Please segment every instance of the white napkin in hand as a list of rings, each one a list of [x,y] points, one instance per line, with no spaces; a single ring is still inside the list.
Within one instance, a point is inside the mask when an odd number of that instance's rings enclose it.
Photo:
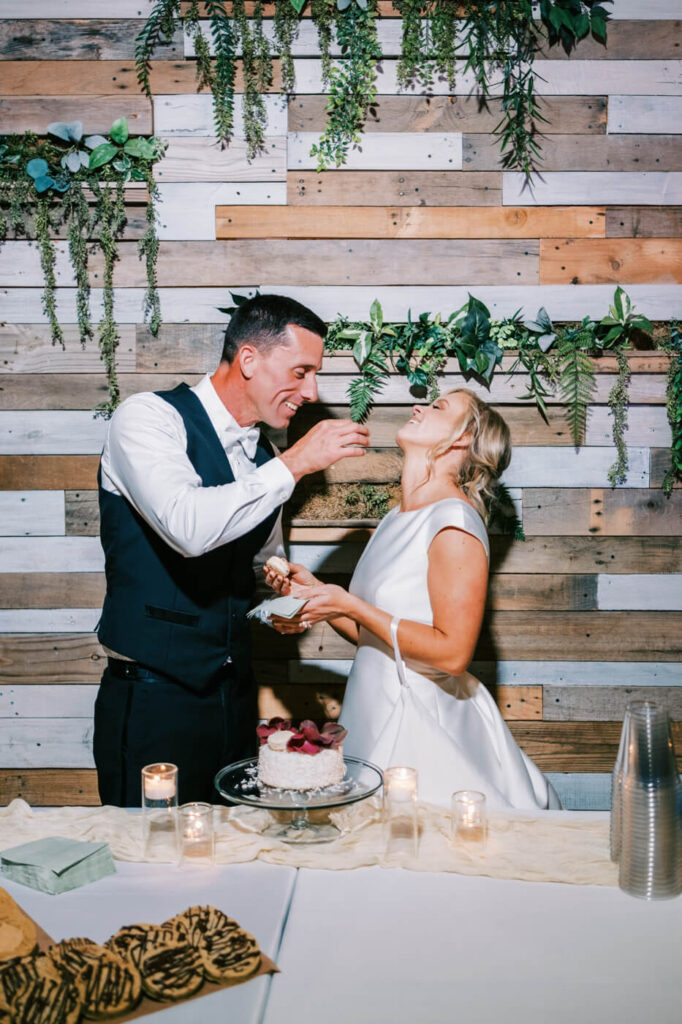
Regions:
[[[270,625],[270,616],[275,615],[280,617],[289,619],[295,616],[306,603],[305,599],[296,598],[289,596],[280,596],[265,600],[247,613],[247,618],[256,618],[266,625]]]

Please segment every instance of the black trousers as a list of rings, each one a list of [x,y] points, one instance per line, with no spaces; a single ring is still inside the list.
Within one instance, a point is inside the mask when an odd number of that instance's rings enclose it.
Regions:
[[[138,808],[141,803],[141,770],[145,765],[158,762],[172,762],[179,768],[179,802],[199,801],[222,802],[212,783],[220,767],[257,753],[256,727],[258,720],[256,687],[252,675],[245,679],[226,678],[208,693],[199,695],[171,679],[133,663],[110,660],[102,678],[95,705],[94,751],[100,798],[103,804]]]

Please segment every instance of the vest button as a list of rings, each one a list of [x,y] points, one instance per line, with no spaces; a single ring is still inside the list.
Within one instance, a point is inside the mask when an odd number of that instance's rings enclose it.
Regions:
[[[232,660],[231,656],[228,656],[223,662],[223,666],[229,665],[232,664]]]

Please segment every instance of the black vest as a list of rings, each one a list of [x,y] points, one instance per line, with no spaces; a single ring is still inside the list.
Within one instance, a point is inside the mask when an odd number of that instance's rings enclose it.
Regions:
[[[275,523],[278,509],[246,535],[197,557],[186,557],[173,550],[143,519],[127,500],[102,488],[101,471],[98,475],[102,544],[104,549],[107,590],[98,631],[99,641],[108,648],[167,675],[196,692],[204,692],[225,676],[227,664],[236,679],[250,676],[249,628],[245,615],[252,601],[255,587],[252,559],[266,542]],[[187,455],[205,486],[217,486],[235,481],[229,462],[209,417],[197,397],[184,382],[171,391],[156,393],[175,408],[184,420],[187,436]],[[254,461],[259,466],[273,457],[274,451],[261,436]]]

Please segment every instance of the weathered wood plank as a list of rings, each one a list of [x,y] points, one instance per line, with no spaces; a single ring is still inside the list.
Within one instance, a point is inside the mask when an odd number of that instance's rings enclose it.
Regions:
[[[64,608],[69,607],[84,608],[89,607],[100,608],[107,588],[103,573],[70,573],[67,578],[61,573],[28,572],[6,574],[0,578],[0,608],[6,609],[17,608],[29,609],[34,608]]]
[[[58,490],[96,487],[96,480],[99,456],[77,456],[57,455],[55,456],[0,456],[0,490],[29,489]]]
[[[215,134],[214,104],[212,95],[192,93],[176,95],[155,95],[153,98],[154,134],[167,138],[194,137],[209,137]],[[284,136],[287,132],[287,122],[286,101],[278,95],[265,95],[263,99],[266,113],[268,134],[274,136]],[[245,137],[244,110],[244,95],[236,95],[234,101],[232,138],[241,138]]]
[[[0,548],[0,572],[21,573],[34,571],[49,572],[102,572],[104,565],[104,557],[99,538],[77,537],[35,537],[29,539],[16,537],[6,539]]]
[[[364,132],[359,146],[355,145],[349,149],[344,165],[347,170],[404,170],[418,171],[437,170],[454,171],[462,168],[462,135],[458,133],[429,133],[422,135],[421,140],[408,133],[378,133]],[[321,135],[317,132],[295,132],[288,135],[287,166],[292,171],[312,169],[317,166],[318,158],[311,154],[311,148],[319,143]]]
[[[524,723],[510,723],[510,728],[515,738],[524,751],[531,757],[542,771],[611,772],[616,759],[622,726],[620,722],[532,722]],[[675,722],[672,727],[673,739],[679,752],[682,739],[682,726]],[[682,757],[678,756],[678,766],[682,768]]]
[[[12,722],[11,727],[0,730],[0,763],[7,768],[44,768],[53,767],[76,768],[94,768],[92,749],[94,723],[89,719],[59,719],[59,728],[50,727],[49,719],[19,719]]]
[[[65,535],[65,509],[63,491],[18,490],[12,491],[0,492],[0,536],[26,536]]]
[[[647,686],[642,687],[617,685],[617,676],[612,686],[572,686],[568,687],[548,686],[544,688],[544,721],[607,721],[622,720],[628,703],[633,700],[650,700],[658,702],[669,709],[672,721],[682,721],[682,686],[665,687]]]
[[[228,183],[194,182],[173,182],[159,185],[160,201],[158,208],[159,218],[158,235],[161,240],[214,240],[216,236],[215,207],[226,203],[232,208],[241,204],[255,204],[261,207],[286,203],[286,185],[284,181],[273,182],[242,182]]]
[[[677,97],[682,69],[682,61],[674,59],[660,60],[583,60],[574,57],[568,61],[534,60],[534,70],[538,76],[536,87],[539,95],[609,95],[609,133],[612,113],[611,99],[614,95],[655,96],[657,104],[660,97]]]
[[[412,284],[418,285],[459,283],[475,279],[482,284],[535,284],[539,282],[538,263],[538,243],[527,238],[483,239],[365,239],[346,241],[335,239],[275,239],[268,240],[266,261],[263,257],[263,245],[259,239],[210,242],[160,242],[157,269],[159,286],[172,288],[177,285],[220,286],[226,279],[238,284],[259,278],[265,284],[277,283],[293,285],[304,279],[312,285],[334,284],[341,279],[350,284],[361,284],[372,278],[377,285]],[[139,259],[135,243],[122,243],[118,245],[117,282],[123,287],[143,287],[146,269]],[[24,258],[25,274],[17,259],[14,271],[8,272],[5,261],[0,260],[0,284],[16,284],[22,282],[32,285],[38,283],[40,272],[38,253],[27,249]],[[92,285],[101,280],[103,257],[97,254],[90,260],[89,271]]]
[[[650,451],[650,487],[661,487],[664,479],[671,466],[671,453],[670,448],[652,448]],[[682,481],[676,479],[673,483],[674,488],[682,488]]]
[[[601,686],[682,687],[682,666],[674,663],[640,662],[609,662],[541,661],[529,662],[499,661],[495,662],[473,662],[469,671],[486,685],[492,688],[505,685],[511,688],[516,685],[541,685],[546,689],[550,687]]]
[[[604,239],[546,238],[540,240],[540,280],[542,284],[584,284],[655,283],[682,283],[682,238],[661,239],[633,238]]]
[[[23,799],[33,806],[99,806],[101,802],[99,798],[97,786],[97,772],[93,769],[29,769],[22,771],[0,769],[0,803],[5,804],[16,798]]]
[[[601,574],[597,581],[597,600],[599,610],[682,610],[682,574],[668,574],[664,576],[653,574],[621,575]],[[679,517],[679,523],[682,528],[682,513]]]
[[[224,341],[225,325],[211,324],[194,324],[190,327],[184,324],[175,324],[164,323],[155,337],[146,325],[138,325],[136,329],[136,368],[139,372],[154,373],[162,369],[166,372],[189,373],[201,373],[212,372],[220,360]]]
[[[607,488],[593,490],[547,487],[536,488],[527,487],[523,494],[523,527],[529,536],[596,534],[612,536],[682,536],[682,499],[678,490],[669,499],[659,490],[651,489],[614,490]]]
[[[610,134],[623,133],[666,134],[671,132],[678,133],[682,130],[681,124],[682,114],[682,96],[672,94],[667,96],[639,95],[610,95],[608,113],[607,130]]]
[[[679,135],[605,135],[597,137],[572,134],[553,134],[544,139],[542,145],[541,172],[554,171],[672,171],[679,169],[682,156],[682,140]],[[485,171],[498,169],[500,165],[499,143],[495,136],[488,134],[464,134],[463,139],[463,168],[473,171]]]
[[[596,207],[563,208],[461,207],[365,207],[331,206],[324,209],[294,207],[216,206],[216,237],[222,239],[350,239],[491,239],[561,237],[602,237],[605,229],[605,209]]]
[[[54,121],[81,121],[87,134],[109,132],[112,124],[117,118],[123,116],[127,118],[131,134],[147,135],[152,134],[152,110],[150,101],[142,96],[127,96],[123,98],[115,96],[72,97],[68,96],[48,97],[37,95],[22,97],[0,95],[0,134],[22,133],[28,130],[45,135],[47,125]],[[4,86],[0,82],[0,91]]]
[[[614,572],[630,573],[641,572],[682,572],[682,547],[677,536],[634,536],[627,534],[620,536],[533,536],[533,531],[527,526],[527,540],[523,542],[512,542],[507,538],[491,537],[491,570],[498,572],[561,572],[565,573]]]
[[[133,60],[135,48],[135,39],[141,28],[140,20],[118,20],[90,18],[79,20],[57,20],[45,19],[19,20],[7,19],[0,21],[0,58],[16,61],[21,60],[39,61],[46,53],[61,60]],[[179,29],[168,44],[160,44],[155,51],[156,60],[177,60],[184,56],[183,34]]]
[[[266,152],[258,155],[250,162],[247,158],[247,145],[244,139],[235,138],[226,149],[221,149],[216,138],[210,137],[195,138],[171,138],[165,156],[154,166],[154,177],[160,182],[249,182],[253,181],[268,182],[285,181],[287,172],[286,139],[282,137],[271,137],[266,140]]]
[[[102,363],[98,348],[94,340],[84,348],[81,343],[78,328],[68,325],[63,326],[64,348],[54,345],[51,340],[49,327],[39,325],[17,325],[1,324],[0,329],[0,374],[23,374],[102,373]],[[120,341],[116,354],[116,364],[119,372],[134,372],[136,368],[136,355],[135,326],[123,324],[119,329]]]
[[[0,633],[23,634],[68,634],[94,632],[101,611],[96,608],[70,608],[66,609],[0,609]]]
[[[106,422],[90,413],[78,412],[43,411],[38,413],[24,412],[0,412],[0,453],[5,454],[90,454],[101,451],[106,431]]]
[[[580,41],[574,53],[581,59],[599,60],[624,59],[660,59],[680,57],[679,35],[682,30],[682,23],[678,20],[643,20],[645,8],[642,4],[639,13],[631,14],[628,20],[616,20],[619,15],[610,9],[609,14],[611,19],[608,29],[608,43],[606,47],[589,36]],[[560,45],[542,51],[542,58],[553,60],[571,60]]]
[[[635,205],[682,205],[682,172],[590,171],[560,171],[544,173],[534,181],[532,190],[524,189],[525,179],[520,172],[503,172],[503,205],[515,205],[536,203],[540,205],[584,205],[629,203]]]
[[[98,492],[87,490],[65,491],[65,531],[67,536],[99,536],[100,524]]]
[[[55,375],[17,374],[6,380],[4,389],[0,388],[0,409],[10,409],[15,408],[50,411],[63,410],[91,410],[100,402],[108,398],[108,390],[104,373],[94,374],[87,373]],[[158,389],[165,386],[155,374],[155,384],[144,374],[121,374],[118,381],[122,384],[121,393],[123,398],[140,391]],[[164,375],[169,387],[173,387],[183,379],[190,385],[197,383],[200,378],[196,375]],[[91,451],[101,451],[93,439]]]
[[[47,719],[66,719],[93,718],[95,701],[97,689],[97,685],[55,684],[19,685],[2,686],[0,693],[0,721],[5,720],[2,724],[5,730],[12,727],[12,723],[7,721],[18,718]]]
[[[338,171],[330,170],[321,175],[311,171],[290,171],[287,176],[287,204],[297,207],[339,205],[385,206],[390,200],[395,206],[465,206],[484,207],[501,205],[502,172],[470,172],[460,171],[456,174],[434,171],[414,172],[402,171]]]
[[[307,305],[328,322],[335,320],[340,312],[352,319],[365,319],[375,298],[381,303],[386,321],[406,322],[410,310],[450,311],[459,308],[471,292],[487,305],[494,317],[511,316],[521,307],[533,315],[543,305],[555,321],[576,320],[586,315],[602,318],[613,299],[613,287],[609,285],[489,286],[472,281],[468,286],[393,286],[314,286],[262,285],[261,292],[288,295]],[[229,288],[186,288],[160,289],[159,296],[163,320],[168,323],[225,323],[225,316],[218,308],[230,304]],[[679,314],[679,285],[628,285],[628,293],[640,312],[653,320],[671,319]],[[45,324],[47,320],[41,308],[42,288],[0,288],[4,323]],[[144,289],[114,288],[116,319],[119,324],[138,324],[143,322]],[[62,324],[77,323],[75,289],[58,288],[56,295],[57,316]],[[100,318],[102,310],[102,289],[92,289],[91,306],[93,317]],[[239,290],[247,296],[254,295],[258,281],[243,285]]]
[[[662,207],[612,206],[606,208],[606,236],[630,238],[635,237],[682,237],[682,207]]]
[[[366,122],[368,130],[375,132],[417,132],[448,131],[483,133],[492,133],[502,115],[501,100],[491,97],[484,107],[475,95],[452,96],[380,96]],[[543,134],[602,134],[605,130],[607,115],[607,100],[605,96],[576,97],[544,97],[538,102],[543,116],[547,119],[547,125],[543,124]],[[325,130],[327,97],[323,95],[298,95],[288,101],[288,130],[294,132]]]

